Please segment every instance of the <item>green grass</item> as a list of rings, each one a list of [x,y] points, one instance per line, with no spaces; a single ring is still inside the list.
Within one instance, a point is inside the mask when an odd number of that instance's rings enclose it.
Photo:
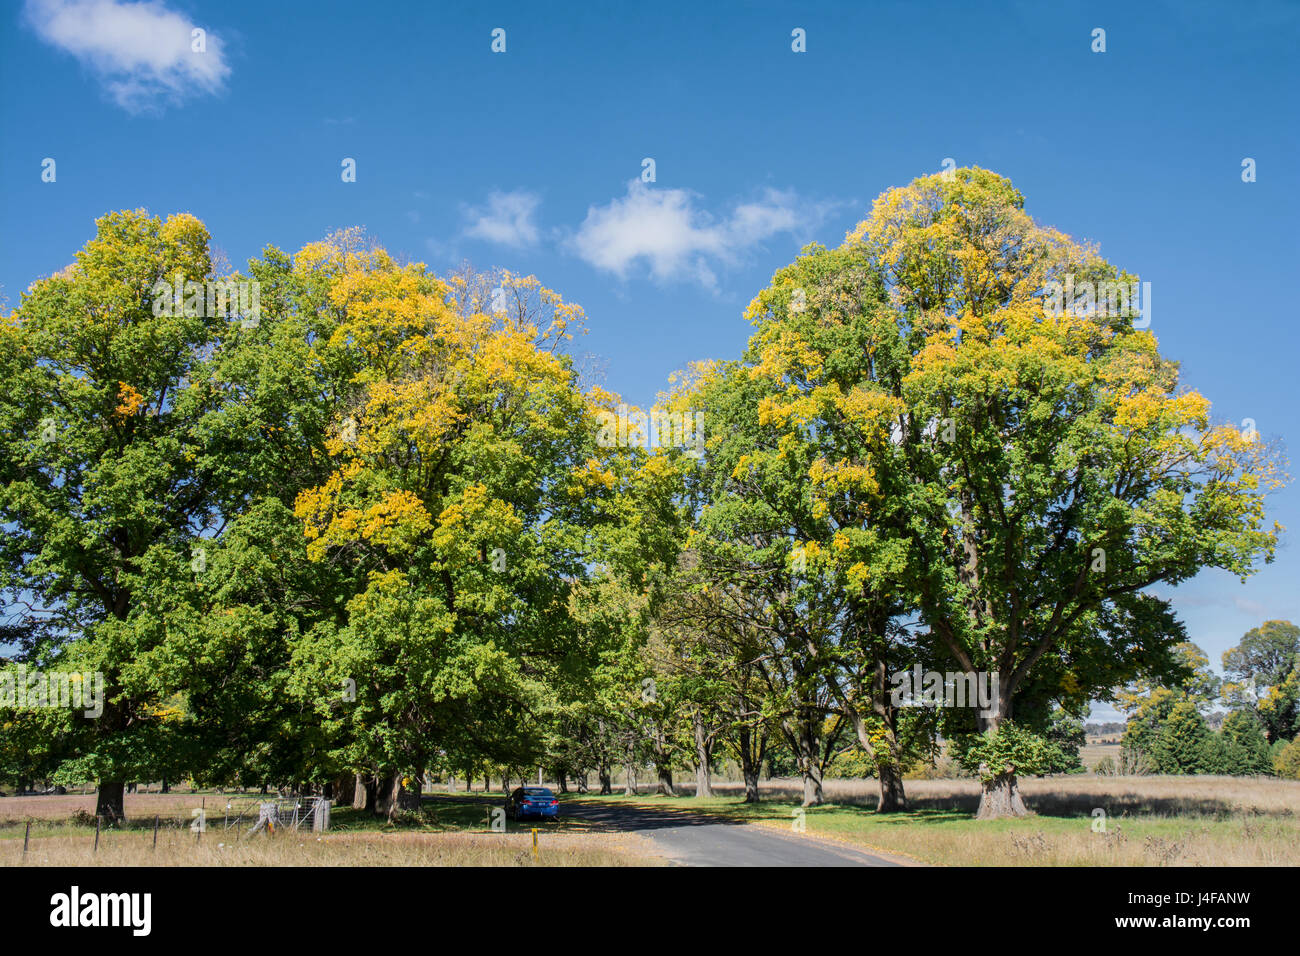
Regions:
[[[951,785],[931,782],[913,787],[913,810],[899,814],[875,814],[872,803],[851,788],[826,804],[802,811],[804,833],[934,865],[1300,865],[1300,816],[1293,811],[1293,787],[1273,781],[1134,779],[1117,781],[1095,779],[1036,782],[1030,805],[1039,813],[1020,819],[975,821],[973,800],[955,793]],[[709,798],[562,794],[559,820],[505,822],[505,833],[524,840],[531,829],[593,844],[619,833],[618,820],[588,821],[565,814],[564,807],[584,803],[647,807],[664,813],[694,813],[791,832],[800,807],[788,789],[750,805],[734,794]],[[504,794],[426,793],[419,814],[404,814],[395,822],[344,806],[332,809],[331,832],[357,838],[405,834],[462,839],[490,833],[488,811],[504,802]],[[241,836],[221,828],[227,800],[237,809],[258,802],[257,795],[186,794],[169,797],[152,796],[138,803],[126,828],[147,842],[155,811],[162,820],[161,842],[189,839],[190,811],[206,799],[209,829],[202,840],[219,841]],[[93,797],[24,799],[0,816],[0,846],[22,839],[27,815],[40,811],[33,821],[32,840],[93,837]],[[1105,832],[1093,830],[1093,807],[1107,809]],[[239,828],[247,832],[256,810]]]
[[[884,815],[862,805],[830,803],[801,810],[804,833],[937,865],[1295,865],[1299,862],[1300,824],[1292,815],[1224,814],[1182,814],[1109,817],[1104,831],[1095,830],[1092,815],[1070,814],[978,821],[972,812],[955,809],[923,809]],[[793,831],[800,816],[799,803],[779,800],[748,804],[735,797],[692,798],[630,797],[621,795],[568,797],[573,800],[632,804],[672,812],[693,812],[724,819]]]

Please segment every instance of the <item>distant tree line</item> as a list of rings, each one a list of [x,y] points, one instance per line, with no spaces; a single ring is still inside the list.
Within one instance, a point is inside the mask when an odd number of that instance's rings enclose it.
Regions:
[[[1198,646],[1186,642],[1178,648],[1186,679],[1176,686],[1135,686],[1123,695],[1124,704],[1131,712],[1121,740],[1121,754],[1116,758],[1105,757],[1097,769],[1100,773],[1222,774],[1231,775],[1272,774],[1296,779],[1300,764],[1300,628],[1287,621],[1273,620],[1249,631],[1238,645],[1223,654],[1224,678],[1220,679],[1209,667],[1208,659]],[[1227,712],[1209,712],[1220,704]]]

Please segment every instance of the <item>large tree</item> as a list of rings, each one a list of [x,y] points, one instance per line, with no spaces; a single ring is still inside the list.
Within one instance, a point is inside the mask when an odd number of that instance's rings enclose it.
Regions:
[[[824,632],[807,634],[804,645],[822,664],[821,675],[836,712],[843,716],[874,765],[881,786],[880,811],[904,810],[903,771],[924,740],[927,722],[904,714],[894,693],[894,675],[937,660],[928,641],[915,627],[917,546],[926,502],[913,500],[918,490],[908,471],[898,434],[909,418],[902,387],[911,362],[907,335],[888,306],[882,276],[856,247],[833,250],[811,246],[793,263],[777,272],[746,313],[756,327],[736,382],[745,399],[726,408],[751,418],[742,434],[754,442],[734,465],[728,494],[772,515],[769,524],[788,534],[789,562],[805,595],[824,591],[832,603]],[[771,485],[773,476],[789,484]]]
[[[1223,662],[1226,678],[1222,695],[1229,706],[1246,706],[1261,718],[1270,741],[1291,740],[1300,730],[1300,628],[1288,621],[1272,620],[1264,623],[1246,633],[1239,644],[1224,653]]]
[[[587,593],[581,585],[626,564],[624,550],[633,544],[605,530],[626,525],[620,477],[627,450],[598,445],[598,413],[608,397],[581,392],[565,344],[582,323],[582,311],[528,277],[463,273],[443,282],[419,264],[400,265],[379,248],[357,249],[328,243],[306,247],[295,259],[296,271],[327,276],[327,298],[342,316],[321,350],[352,355],[354,398],[335,423],[332,470],[322,483],[299,494],[295,507],[308,539],[308,558],[343,569],[348,578],[343,619],[320,621],[297,642],[293,690],[311,703],[338,742],[336,759],[375,773],[382,781],[381,810],[416,804],[421,776],[431,765],[451,769],[478,758],[519,770],[542,763],[549,729],[582,692],[610,630],[584,626],[573,605]]]
[[[157,292],[180,281],[204,284],[213,276],[206,229],[195,217],[180,214],[163,221],[139,211],[113,213],[96,221],[96,234],[61,273],[35,281],[0,329],[0,582],[12,603],[24,602],[55,627],[66,645],[60,654],[47,654],[42,664],[102,672],[107,703],[98,719],[67,714],[68,729],[77,735],[78,771],[99,780],[98,812],[113,820],[123,817],[123,782],[154,772],[154,739],[173,691],[164,682],[176,632],[169,628],[165,608],[193,602],[192,552],[216,527],[244,486],[245,477],[211,428],[227,397],[202,381],[205,364],[225,339],[238,336],[251,316],[213,308],[210,296],[189,289],[175,302]]]
[[[963,169],[886,192],[848,240],[886,280],[893,309],[910,343],[910,370],[903,381],[899,436],[919,504],[917,588],[923,616],[962,671],[992,671],[1000,679],[997,706],[975,714],[983,789],[980,817],[1024,813],[1017,787],[1018,752],[1033,752],[996,739],[1013,720],[1041,730],[1053,699],[1073,704],[1128,682],[1182,637],[1168,602],[1146,590],[1157,583],[1176,584],[1211,566],[1244,577],[1273,554],[1279,528],[1266,522],[1263,497],[1283,480],[1267,449],[1254,435],[1211,422],[1208,400],[1180,383],[1177,364],[1159,355],[1153,333],[1138,325],[1134,308],[1088,308],[1095,298],[1080,294],[1060,307],[1059,288],[1084,290],[1134,282],[1088,248],[1033,222],[1010,181],[981,169]]]

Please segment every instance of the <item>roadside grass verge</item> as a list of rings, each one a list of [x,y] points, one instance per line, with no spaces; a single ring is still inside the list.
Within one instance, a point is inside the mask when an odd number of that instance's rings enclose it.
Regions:
[[[27,855],[22,854],[22,839],[0,843],[0,865],[17,866],[478,866],[488,867],[551,866],[608,867],[660,864],[640,838],[617,835],[540,835],[538,853],[534,858],[529,833],[473,834],[469,833],[375,832],[315,835],[305,832],[282,832],[273,837],[260,835],[233,840],[208,832],[198,839],[187,832],[173,830],[161,833],[155,850],[151,832],[118,830],[102,833],[98,851],[93,850],[93,830],[85,834],[32,838]]]
[[[489,810],[502,804],[503,795],[427,795],[419,812],[402,813],[396,823],[350,807],[333,807],[329,833],[281,828],[274,834],[246,832],[256,820],[257,796],[208,793],[128,794],[125,804],[128,819],[124,826],[101,826],[99,845],[95,850],[94,795],[0,798],[0,865],[139,866],[620,866],[663,865],[647,839],[631,834],[589,831],[585,821],[504,821],[504,832],[490,830]],[[249,806],[255,809],[236,827],[224,827],[226,802],[231,802],[230,819]],[[204,807],[207,830],[196,834],[191,810]],[[533,857],[531,829],[538,829],[538,855]],[[21,852],[29,821],[31,825],[28,853]],[[156,850],[153,833],[155,815],[160,819]]]
[[[719,783],[720,795],[705,799],[685,797],[561,794],[561,818],[554,821],[504,821],[504,833],[490,830],[490,811],[502,804],[504,794],[427,793],[419,812],[403,814],[395,823],[349,807],[334,807],[329,834],[282,830],[273,837],[247,834],[256,813],[231,830],[222,827],[227,802],[233,815],[261,799],[255,794],[184,793],[127,795],[127,826],[102,830],[99,852],[93,852],[95,795],[0,798],[0,865],[363,865],[637,865],[660,862],[647,838],[621,831],[617,819],[589,820],[564,815],[564,805],[588,802],[643,806],[659,812],[705,814],[732,822],[792,831],[799,820],[799,781],[775,780],[761,784],[762,803],[744,804],[740,785]],[[1022,792],[1033,816],[1017,820],[975,821],[979,784],[972,780],[907,780],[909,813],[876,815],[876,783],[872,780],[827,781],[825,805],[801,812],[805,834],[934,865],[1198,866],[1300,866],[1300,782],[1261,778],[1191,777],[1105,777],[1074,775],[1022,781]],[[208,830],[199,837],[191,830],[193,808],[206,810]],[[31,848],[24,862],[20,849],[28,820],[32,821]],[[531,829],[539,830],[540,861],[531,860]],[[160,817],[158,851],[152,849],[153,816]],[[1094,810],[1104,810],[1105,830],[1094,830]]]
[[[861,781],[838,781],[826,787],[829,803],[801,811],[797,799],[783,782],[764,783],[759,804],[745,804],[740,796],[725,795],[702,799],[644,796],[571,797],[567,799],[621,802],[664,811],[701,813],[738,823],[750,823],[792,832],[801,821],[806,834],[937,865],[1130,866],[1300,866],[1300,785],[1289,781],[1224,778],[1059,778],[1025,781],[1026,801],[1035,815],[1017,820],[975,821],[978,785],[972,781],[907,781],[911,811],[898,814],[876,814],[874,796],[866,800]],[[1094,829],[1093,809],[1105,811],[1105,830]]]

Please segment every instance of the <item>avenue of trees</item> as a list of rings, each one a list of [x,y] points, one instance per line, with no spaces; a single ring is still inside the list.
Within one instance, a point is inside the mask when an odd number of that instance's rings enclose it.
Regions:
[[[763,766],[786,765],[803,779],[805,805],[820,802],[823,774],[851,757],[880,782],[882,811],[906,809],[904,773],[935,758],[941,740],[960,767],[982,780],[981,818],[1024,813],[1017,778],[1069,768],[1089,701],[1138,694],[1153,726],[1169,717],[1197,672],[1170,604],[1150,591],[1216,567],[1243,578],[1272,557],[1281,530],[1265,518],[1265,497],[1285,480],[1275,451],[1255,435],[1217,421],[1131,311],[1046,307],[1048,286],[1134,281],[1088,247],[1031,220],[1011,183],[985,170],[963,169],[888,191],[838,249],[810,246],[755,297],[746,314],[755,329],[741,357],[696,364],[679,375],[650,416],[703,416],[704,444],[649,447],[608,428],[619,396],[583,383],[569,345],[586,322],[581,309],[527,276],[466,270],[443,278],[394,258],[353,230],[288,254],[270,246],[238,276],[217,276],[205,226],[190,215],[109,214],[66,270],[33,283],[0,326],[0,580],[13,668],[102,673],[106,705],[97,718],[68,707],[0,708],[0,778],[98,783],[98,813],[122,819],[124,786],[142,780],[323,788],[383,814],[417,806],[425,778],[521,777],[543,766],[558,779],[593,777],[605,792],[652,764],[660,790],[674,792],[673,768],[692,767],[701,795],[720,760],[737,765],[754,800]],[[1271,622],[1229,655],[1224,693],[1250,749],[1296,736],[1296,659]],[[900,707],[892,675],[919,670],[997,677],[989,706]],[[199,294],[175,309],[157,308],[157,288],[177,277],[259,282],[258,311],[216,310]]]

